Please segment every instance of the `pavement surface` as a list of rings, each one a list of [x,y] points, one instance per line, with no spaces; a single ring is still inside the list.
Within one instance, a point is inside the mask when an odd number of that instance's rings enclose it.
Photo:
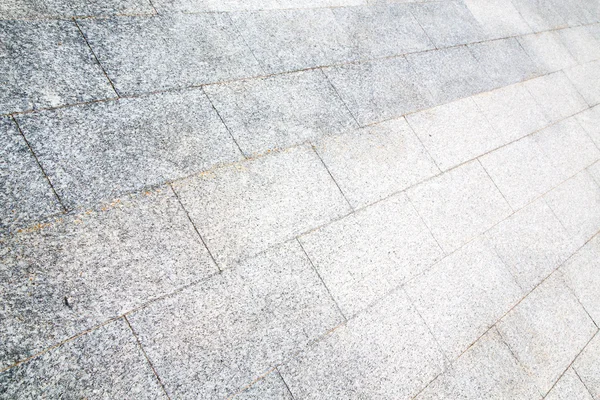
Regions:
[[[600,0],[455,0],[441,1],[306,0],[0,0],[0,399],[512,399],[600,400]]]

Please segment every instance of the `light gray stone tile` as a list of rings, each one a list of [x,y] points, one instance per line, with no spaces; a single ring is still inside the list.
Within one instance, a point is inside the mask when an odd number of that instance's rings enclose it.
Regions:
[[[468,43],[480,41],[484,39],[484,33],[481,27],[464,3],[460,1],[449,0],[448,1],[414,4],[411,9],[415,17],[431,39],[438,48],[448,47]]]
[[[222,399],[237,392],[272,369],[278,363],[339,324],[343,320],[334,303],[297,241],[293,240],[262,253],[258,256],[220,274],[151,305],[128,317],[167,391],[172,398]]]
[[[0,68],[2,72],[0,96],[0,114],[4,114],[35,109],[54,107],[75,103],[115,97],[117,96],[94,57],[77,27],[72,21],[0,21],[0,37],[2,37],[2,47],[0,51]]]
[[[344,314],[348,317],[355,314],[385,295],[399,285],[418,274],[441,259],[444,254],[404,194],[390,198],[301,237],[300,241]]]
[[[6,371],[0,373],[0,392],[3,398],[11,399],[56,398],[106,398],[166,399],[164,392],[127,324],[122,318],[74,339],[35,358]]]
[[[481,66],[484,68],[496,86],[500,87],[523,81],[541,75],[542,71],[530,58],[515,38],[509,38],[473,44],[468,46]]]
[[[600,187],[600,161],[599,161],[592,165],[593,166],[588,167],[588,171],[592,177]]]
[[[522,295],[521,290],[507,268],[490,247],[484,239],[480,237],[450,255],[427,271],[408,283],[405,288],[412,301],[450,360],[455,359],[483,334],[506,312],[515,304]]]
[[[595,0],[549,0],[554,11],[562,17],[567,26],[575,26],[597,22],[600,15],[600,4]]]
[[[410,54],[406,56],[412,67],[418,74],[421,84],[430,91],[433,101],[433,105],[437,105],[473,95],[493,88],[494,84],[485,71],[466,47],[451,48],[421,53]]]
[[[521,45],[534,62],[538,65],[538,70],[547,73],[558,71],[576,65],[577,62],[562,42],[557,32],[551,31],[522,36],[517,39]]]
[[[85,19],[78,22],[96,55],[119,93],[125,95],[198,85],[259,75],[263,73],[260,67],[241,37],[233,26],[228,15],[220,13],[205,13],[189,14],[177,13],[151,17],[118,17],[106,19]]]
[[[293,400],[293,398],[280,375],[277,371],[269,373],[269,374],[239,394],[231,397],[236,400]]]
[[[4,338],[0,351],[0,368],[3,368],[143,304],[148,301],[215,273],[217,269],[173,193],[164,189],[118,200],[81,214],[57,218],[2,239],[0,261],[0,297],[3,307],[0,311],[0,336]]]
[[[206,86],[205,90],[242,150],[247,155],[261,154],[273,149],[284,148],[329,134],[340,133],[358,126],[321,71],[311,70],[291,74],[279,75],[258,79]]]
[[[433,399],[459,399],[469,400],[492,399],[518,399],[525,400],[542,399],[535,385],[514,357],[494,327],[483,336],[453,364],[452,368],[434,380],[416,399],[420,400]]]
[[[575,361],[572,366],[595,399],[600,398],[600,334],[596,334],[596,335]]]
[[[328,399],[370,399],[411,398],[443,369],[444,358],[435,341],[406,296],[403,291],[398,290],[379,303],[369,312],[361,314],[316,343],[280,368],[281,373],[295,398],[308,399],[322,399],[325,393]]]
[[[40,219],[46,216],[59,213],[62,209],[48,182],[30,150],[13,121],[8,118],[0,118],[0,202],[2,206],[0,212],[0,232],[21,226]]]
[[[503,141],[497,134],[471,97],[406,116],[408,122],[442,171],[444,171],[476,157],[502,145]]]
[[[596,332],[597,328],[573,295],[564,284],[559,273],[554,273],[523,300],[502,319],[497,325],[498,330],[517,358],[535,382],[541,393],[545,395]]]
[[[313,7],[337,7],[354,6],[365,5],[367,0],[307,0],[300,2],[297,0],[278,0],[281,7],[286,8]]]
[[[575,245],[566,231],[543,199],[539,199],[486,232],[486,236],[497,254],[509,269],[521,287],[527,292],[531,290],[564,262],[575,250]]]
[[[523,84],[515,84],[477,95],[473,99],[501,139],[504,144],[517,140],[550,124],[550,120],[544,113],[541,108]]]
[[[413,111],[426,108],[431,106],[430,95],[404,57],[398,57],[332,67],[323,70],[348,108],[361,126],[401,116]]]
[[[524,83],[526,87],[542,108],[546,115],[554,122],[572,115],[588,108],[584,99],[563,72],[558,72],[552,74],[539,77]]]
[[[174,184],[174,188],[215,258],[224,267],[234,264],[265,249],[332,220],[349,212],[349,206],[317,156],[309,147],[301,146],[257,159],[218,169]]]
[[[56,17],[60,18],[75,17],[100,16],[134,14],[141,14],[150,15],[155,14],[155,10],[148,0],[95,0],[91,1],[79,0],[71,0],[67,1],[63,0],[3,0],[0,4],[0,19],[39,18],[48,18]]]
[[[575,117],[594,142],[596,146],[600,148],[600,105],[598,105],[582,112],[576,115]]]
[[[572,368],[569,368],[559,380],[545,398],[547,400],[593,400],[592,396]]]
[[[600,59],[600,43],[586,25],[581,27],[577,27],[559,30],[557,32],[562,42],[577,61],[580,64]]]
[[[341,135],[325,138],[316,143],[317,151],[337,183],[353,207],[357,208],[372,203],[424,180],[438,173],[439,171],[421,143],[408,125],[405,118],[387,121]]]
[[[19,123],[58,194],[68,208],[95,203],[100,200],[111,198],[205,170],[217,164],[240,160],[243,156],[202,91],[197,89],[175,92],[171,92],[115,101],[95,103],[16,117]]]
[[[532,29],[537,32],[566,27],[567,25],[562,16],[557,12],[553,6],[551,1],[547,0],[512,0],[513,5],[514,5]]]
[[[531,29],[511,2],[503,0],[463,0],[466,6],[483,29],[487,38],[493,39],[512,36],[516,36],[531,33]]]
[[[595,105],[600,104],[600,61],[596,61],[576,66],[566,70],[565,73],[589,105]]]
[[[194,13],[201,12],[235,11],[254,10],[261,10],[276,9],[281,7],[277,0],[151,0],[159,13],[180,12]]]

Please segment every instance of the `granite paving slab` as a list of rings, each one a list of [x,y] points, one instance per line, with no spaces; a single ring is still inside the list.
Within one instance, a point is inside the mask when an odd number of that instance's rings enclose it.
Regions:
[[[533,32],[519,12],[510,1],[498,0],[464,0],[464,3],[484,31],[486,38],[493,39],[522,35]]]
[[[588,26],[577,27],[559,30],[558,34],[565,46],[577,61],[580,64],[589,62],[600,59],[600,42],[592,33]]]
[[[513,5],[515,6],[522,16],[533,30],[535,32],[539,32],[566,27],[567,25],[563,17],[552,3],[551,1],[545,0],[512,0]]]
[[[563,375],[544,399],[553,400],[570,400],[574,399],[579,400],[593,400],[593,398],[588,390],[572,368],[569,368]]]
[[[580,94],[568,78],[563,72],[557,72],[555,73],[539,77],[525,82],[526,87],[541,107],[544,112],[550,119],[552,123],[587,109],[588,105]]]
[[[264,10],[280,8],[279,0],[151,0],[159,13],[165,13],[184,12],[188,13],[201,12],[240,11],[249,10]]]
[[[600,105],[598,105],[582,112],[576,115],[575,117],[580,124],[588,134],[597,147],[600,149]]]
[[[589,105],[592,106],[600,104],[600,61],[594,61],[589,63],[575,66],[564,71],[565,73],[570,80]]]
[[[285,383],[278,372],[275,371],[268,374],[267,376],[255,383],[250,387],[237,395],[233,396],[234,399],[239,400],[294,400]]]
[[[595,337],[591,340],[578,358],[574,362],[573,367],[582,381],[595,399],[600,398],[600,334],[596,333]]]
[[[34,0],[21,0],[17,1],[7,0],[3,0],[0,4],[0,19],[41,18],[61,18],[117,15],[134,14],[138,15],[142,14],[149,15],[155,14],[155,10],[149,0],[94,0],[90,1],[80,0],[54,0],[50,1]]]
[[[522,36],[518,38],[520,44],[530,57],[537,65],[540,71],[547,73],[553,72],[573,66],[578,63],[563,43],[559,35],[556,31],[544,32]]]
[[[549,0],[553,8],[564,20],[568,26],[575,26],[597,22],[600,15],[597,11],[600,11],[598,3],[593,0]]]

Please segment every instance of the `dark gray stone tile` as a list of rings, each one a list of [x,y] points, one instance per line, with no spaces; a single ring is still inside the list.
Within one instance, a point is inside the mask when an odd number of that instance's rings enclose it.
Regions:
[[[201,13],[199,14],[169,14],[152,17],[118,17],[106,19],[90,19],[80,20],[79,24],[95,53],[120,94],[124,95],[197,85],[254,76],[262,74],[262,70],[238,33],[233,26],[228,15],[221,13]]]
[[[156,14],[149,0],[49,0],[2,0],[0,3],[0,19],[35,18],[46,18],[50,17],[63,18],[74,17],[141,14],[147,15]]]
[[[358,126],[320,69],[224,84],[206,86],[205,90],[242,150],[247,155],[261,154],[273,149],[284,148],[326,135],[345,131]]]
[[[59,213],[62,209],[48,182],[25,141],[18,131],[13,121],[7,118],[0,118],[0,205],[0,232],[29,223],[49,215]]]
[[[220,163],[236,161],[243,157],[236,145],[210,104],[202,90],[187,90],[114,101],[97,103],[19,116],[18,121],[60,197],[68,208],[90,204],[198,172]]]
[[[155,303],[129,317],[133,327],[170,396],[176,398],[222,399],[239,391],[266,373],[293,353],[341,323],[342,319],[333,301],[297,241],[293,240],[264,252],[232,269],[172,296]]]
[[[0,300],[3,306],[0,310],[0,336],[4,339],[0,350],[0,368],[4,368],[149,301],[214,273],[217,269],[173,193],[167,187],[163,189],[116,201],[78,215],[52,219],[45,223],[3,238],[0,243]]]
[[[75,24],[71,21],[0,21],[0,36],[2,40],[0,51],[0,83],[3,87],[0,91],[0,114],[4,114],[35,109],[54,107],[75,103],[115,97],[115,93]]]
[[[431,106],[430,95],[404,57],[399,57],[333,67],[324,69],[325,73],[347,106],[361,126],[401,116],[407,113]]]
[[[556,8],[552,0],[512,0],[513,4],[527,22],[534,32],[540,32],[560,28],[568,26],[563,17]]]

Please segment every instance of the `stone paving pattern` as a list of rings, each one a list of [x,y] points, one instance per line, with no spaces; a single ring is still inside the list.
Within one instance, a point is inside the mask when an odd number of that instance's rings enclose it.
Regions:
[[[600,34],[600,0],[51,0],[0,0],[0,398],[279,399],[537,399],[600,400]]]

